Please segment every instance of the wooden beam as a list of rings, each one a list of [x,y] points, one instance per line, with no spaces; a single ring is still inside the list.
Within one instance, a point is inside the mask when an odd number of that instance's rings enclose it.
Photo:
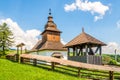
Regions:
[[[99,49],[99,47],[97,47],[95,51],[96,54]]]
[[[114,73],[113,71],[109,71],[109,80],[114,80],[114,75],[113,77]]]

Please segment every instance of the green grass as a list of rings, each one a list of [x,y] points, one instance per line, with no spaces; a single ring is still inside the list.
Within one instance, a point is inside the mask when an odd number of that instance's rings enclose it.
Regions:
[[[66,74],[55,71],[51,71],[51,70],[40,67],[36,67],[31,65],[21,64],[14,62],[12,62],[8,60],[4,59],[0,59],[0,80],[88,80],[86,79],[76,77],[78,76],[73,76]]]

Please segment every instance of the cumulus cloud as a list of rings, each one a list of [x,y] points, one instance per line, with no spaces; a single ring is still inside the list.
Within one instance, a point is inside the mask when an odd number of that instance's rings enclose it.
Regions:
[[[65,46],[66,42],[62,39],[64,38],[61,38],[61,41]]]
[[[7,23],[9,28],[10,28],[13,33],[14,36],[14,40],[15,42],[13,47],[14,49],[16,45],[22,42],[25,43],[25,47],[28,49],[30,49],[35,45],[38,40],[37,36],[39,36],[41,32],[40,31],[35,29],[24,31],[23,31],[17,23],[18,22],[14,22],[12,19],[8,18],[6,19],[2,19],[0,20],[0,24],[4,23],[3,22]]]
[[[73,3],[70,5],[66,4],[64,8],[65,8],[65,11],[72,11],[76,10],[76,6],[75,3]]]
[[[120,20],[118,20],[116,24],[117,24],[117,28],[120,28]]]
[[[87,0],[75,0],[75,2],[71,4],[65,4],[65,7],[64,8],[66,12],[77,10],[85,11],[89,11],[92,15],[95,15],[95,13],[99,16],[95,16],[94,18],[94,21],[96,21],[100,19],[103,19],[104,14],[105,16],[106,11],[110,10],[109,9],[109,7],[105,5],[104,5],[100,2],[99,1],[91,2]]]
[[[120,45],[118,43],[114,42],[109,42],[106,47],[105,45],[103,48],[103,53],[110,54],[114,54],[115,52],[115,48],[118,55],[119,53],[120,55]]]

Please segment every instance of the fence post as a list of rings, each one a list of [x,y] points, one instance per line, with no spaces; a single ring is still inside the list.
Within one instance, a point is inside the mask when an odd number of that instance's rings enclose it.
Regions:
[[[16,61],[19,62],[19,54],[16,54]]]
[[[54,62],[51,62],[51,66],[52,70],[54,70],[55,64]]]
[[[37,59],[33,59],[33,65],[36,66],[37,64]]]
[[[80,69],[82,68],[78,67],[78,77],[81,77],[80,73]]]
[[[22,57],[20,57],[20,63],[23,63],[24,62],[24,58]]]
[[[113,80],[114,78],[113,74],[115,73],[113,71],[109,71],[109,80]]]

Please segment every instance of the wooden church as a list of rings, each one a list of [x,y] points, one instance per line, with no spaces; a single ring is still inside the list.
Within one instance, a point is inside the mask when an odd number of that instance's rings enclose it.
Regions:
[[[56,52],[60,52],[61,53],[65,56],[67,52],[67,49],[62,47],[64,47],[64,46],[61,42],[60,34],[63,33],[56,27],[58,26],[54,23],[53,18],[51,15],[51,9],[49,12],[48,20],[46,24],[45,23],[44,31],[41,33],[42,39],[41,41],[40,39],[32,49],[32,51],[37,51],[37,55],[38,54],[46,56],[51,56],[52,54],[52,53]]]

